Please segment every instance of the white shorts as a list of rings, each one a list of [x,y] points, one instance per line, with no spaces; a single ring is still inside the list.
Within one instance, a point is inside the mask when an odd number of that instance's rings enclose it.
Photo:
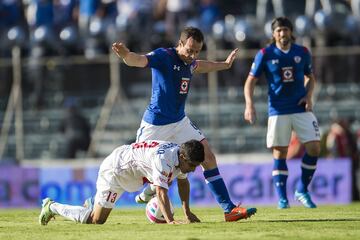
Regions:
[[[312,141],[320,141],[320,132],[317,120],[315,116],[312,112],[304,112],[302,113],[291,114],[270,116],[268,120],[267,141],[267,147],[269,148],[279,146],[288,146],[290,141],[292,130],[295,131],[301,143],[304,143]]]
[[[98,204],[102,207],[107,208],[114,208],[116,202],[125,191],[118,183],[116,177],[114,170],[113,165],[114,152],[104,160],[100,166],[97,180],[96,185],[97,191],[95,196],[94,203]]]
[[[137,137],[136,141],[141,142],[147,140],[158,140],[169,141],[174,143],[181,144],[187,141],[194,139],[200,141],[206,138],[205,137],[201,130],[196,127],[190,120],[186,115],[181,121],[175,123],[164,125],[159,126],[150,124],[142,120],[140,127],[137,132]]]

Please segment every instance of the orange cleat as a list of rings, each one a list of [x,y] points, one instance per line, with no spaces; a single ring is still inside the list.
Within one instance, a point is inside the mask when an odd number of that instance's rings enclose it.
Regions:
[[[225,215],[225,220],[226,222],[230,222],[237,221],[242,219],[246,219],[250,217],[256,213],[258,209],[254,208],[247,208],[240,207],[240,205],[236,206],[238,207],[233,208],[231,212],[223,214]]]

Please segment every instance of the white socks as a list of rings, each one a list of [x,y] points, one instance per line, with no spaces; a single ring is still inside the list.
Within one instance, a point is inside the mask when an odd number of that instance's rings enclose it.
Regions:
[[[143,193],[147,195],[152,196],[156,193],[156,187],[152,184],[148,184],[148,185],[143,191]]]
[[[53,213],[64,217],[70,220],[81,223],[86,223],[87,220],[92,211],[92,209],[87,208],[80,206],[75,206],[57,203],[58,202],[55,202],[50,205],[50,209]]]

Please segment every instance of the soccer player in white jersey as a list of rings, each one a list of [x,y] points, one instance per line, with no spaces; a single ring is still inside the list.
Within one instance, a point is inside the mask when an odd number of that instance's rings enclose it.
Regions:
[[[192,27],[187,27],[181,33],[177,46],[172,48],[159,48],[145,55],[141,55],[130,51],[123,43],[114,43],[112,47],[113,51],[129,66],[140,67],[149,67],[152,71],[152,94],[150,103],[145,112],[139,129],[137,133],[137,140],[139,142],[150,139],[157,139],[174,142],[180,144],[188,140],[193,139],[199,140],[203,144],[205,151],[205,160],[202,164],[203,172],[206,182],[220,206],[223,208],[226,221],[235,221],[246,218],[252,215],[256,212],[256,208],[250,208],[246,209],[235,205],[231,200],[225,184],[218,169],[216,159],[207,140],[203,134],[190,120],[185,113],[185,104],[192,79],[192,75],[198,73],[205,73],[229,69],[232,65],[237,53],[238,49],[233,50],[228,56],[225,61],[215,61],[197,60],[204,43],[204,38],[202,33],[199,29]],[[154,193],[149,185],[144,192],[137,196],[137,202],[148,202]]]
[[[244,92],[246,104],[244,115],[245,120],[253,124],[256,120],[256,113],[253,100],[253,96],[255,85],[262,72],[265,72],[268,85],[268,100],[269,112],[267,138],[267,147],[272,149],[274,161],[272,176],[276,191],[279,197],[278,206],[279,209],[290,208],[286,191],[286,184],[288,173],[286,161],[287,152],[292,130],[294,130],[305,147],[306,151],[302,159],[301,172],[301,176],[295,192],[295,199],[301,202],[305,207],[312,208],[317,208],[311,199],[308,189],[309,182],[310,183],[316,169],[316,165],[320,151],[320,134],[317,120],[312,111],[312,96],[315,84],[315,78],[312,70],[311,61],[311,56],[308,50],[304,47],[294,43],[295,39],[292,34],[293,27],[291,21],[284,17],[280,17],[272,20],[272,30],[273,36],[272,43],[267,47],[260,50],[256,55],[244,87]]]
[[[145,182],[149,182],[156,186],[156,194],[159,201],[159,206],[168,224],[177,224],[182,222],[174,220],[171,213],[169,199],[167,194],[170,182],[177,178],[180,198],[187,223],[194,222],[200,222],[199,218],[190,211],[189,200],[190,185],[186,174],[195,170],[204,160],[204,149],[202,144],[196,140],[191,140],[179,145],[170,142],[149,140],[143,142],[120,146],[113,151],[109,156],[105,158],[100,167],[96,184],[97,191],[94,200],[94,206],[90,207],[67,205],[55,202],[48,198],[43,199],[42,209],[39,218],[39,224],[46,225],[56,215],[60,215],[75,222],[93,224],[103,224],[107,219],[116,202],[124,192],[132,192],[139,191]]]

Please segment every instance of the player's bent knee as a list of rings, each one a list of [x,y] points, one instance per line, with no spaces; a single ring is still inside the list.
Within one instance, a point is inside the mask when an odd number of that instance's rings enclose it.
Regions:
[[[310,143],[306,143],[305,146],[307,154],[314,157],[320,155],[320,143],[318,142],[308,142]]]

